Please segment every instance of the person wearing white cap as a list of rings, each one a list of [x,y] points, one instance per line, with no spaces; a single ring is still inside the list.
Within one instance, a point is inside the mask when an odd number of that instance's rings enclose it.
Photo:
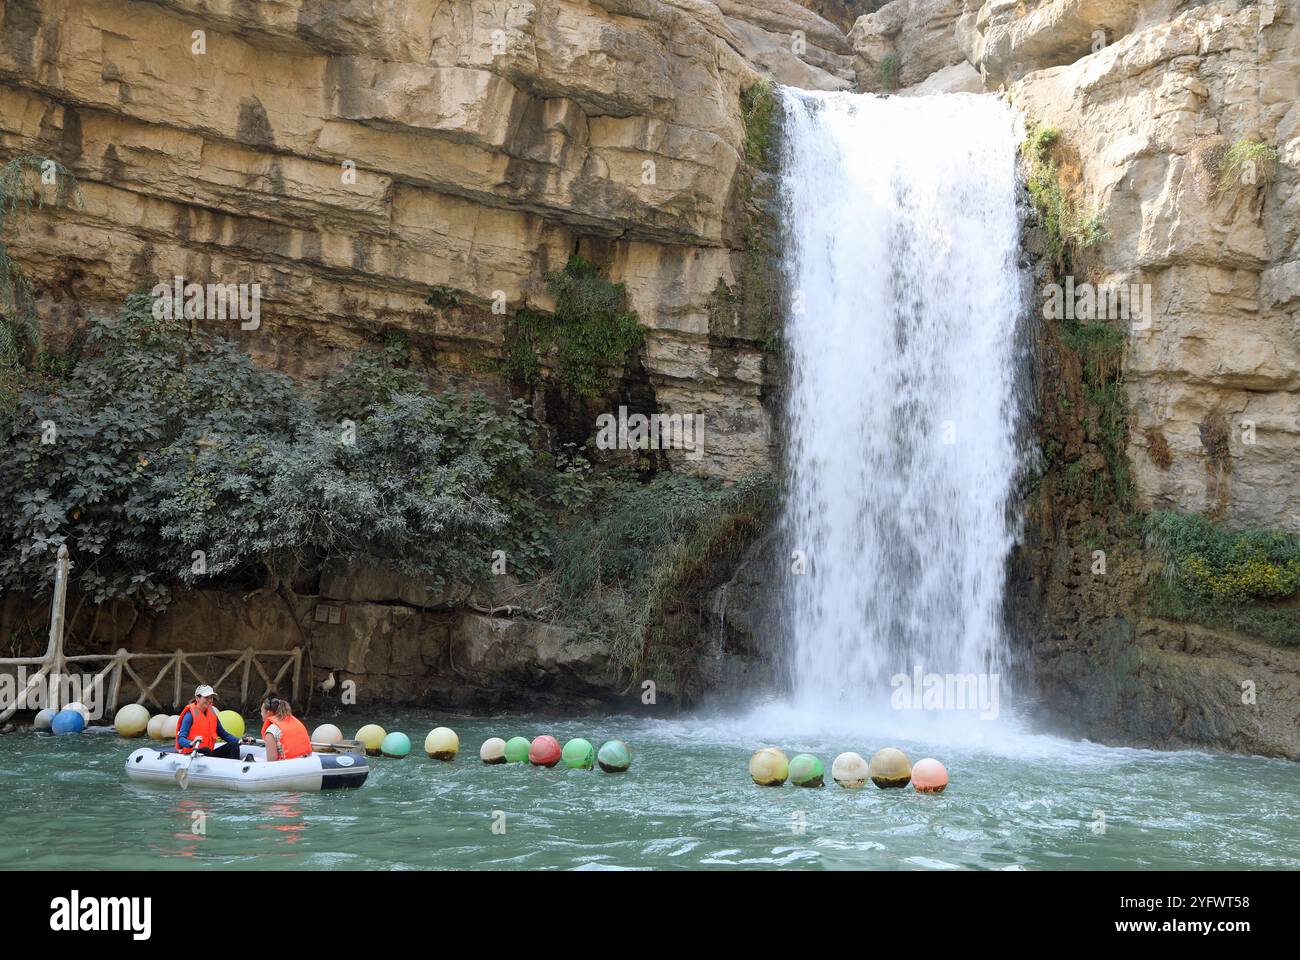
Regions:
[[[201,755],[240,760],[239,740],[223,728],[214,706],[215,692],[211,686],[202,683],[196,688],[194,699],[183,711],[178,726],[176,742],[177,750],[184,755],[196,751]],[[220,747],[216,746],[218,739],[224,741]]]

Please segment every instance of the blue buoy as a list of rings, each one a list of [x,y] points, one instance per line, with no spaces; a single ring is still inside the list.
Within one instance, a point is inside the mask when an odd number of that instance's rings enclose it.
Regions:
[[[83,716],[76,710],[64,709],[55,716],[51,724],[51,730],[55,735],[72,734],[79,734],[84,730],[86,722]]]

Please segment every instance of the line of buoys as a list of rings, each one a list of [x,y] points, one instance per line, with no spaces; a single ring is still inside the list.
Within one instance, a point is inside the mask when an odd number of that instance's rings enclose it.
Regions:
[[[918,793],[943,793],[948,783],[948,772],[941,762],[932,758],[925,758],[913,766],[904,753],[896,748],[886,747],[876,752],[869,763],[856,752],[843,752],[832,763],[831,776],[844,789],[861,790],[869,780],[882,789],[906,787],[910,782]],[[788,762],[784,753],[776,747],[762,747],[753,754],[749,763],[749,774],[756,784],[762,786],[782,786],[788,778],[799,787],[821,787],[824,782],[824,770],[819,759],[811,754],[800,754]]]
[[[540,735],[531,742],[523,737],[513,737],[508,742],[498,737],[491,737],[484,741],[479,752],[480,760],[487,765],[527,762],[535,766],[552,768],[561,763],[568,769],[592,770],[597,765],[607,773],[625,772],[631,765],[631,751],[625,742],[613,740],[605,742],[597,751],[587,739],[575,738],[567,741],[562,748],[554,736]]]

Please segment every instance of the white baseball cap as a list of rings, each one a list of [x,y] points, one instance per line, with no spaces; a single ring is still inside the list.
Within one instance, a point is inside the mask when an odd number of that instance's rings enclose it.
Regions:
[[[215,696],[215,691],[210,685],[202,684],[195,688],[195,697],[197,698],[202,697]]]

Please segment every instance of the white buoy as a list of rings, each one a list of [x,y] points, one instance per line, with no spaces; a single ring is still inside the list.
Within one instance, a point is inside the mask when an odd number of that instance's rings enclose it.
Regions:
[[[505,752],[506,742],[500,737],[491,737],[484,741],[480,749],[480,758],[483,763],[492,765],[506,763]]]
[[[849,789],[862,789],[869,778],[869,767],[867,762],[858,754],[854,752],[845,752],[836,757],[832,766],[832,777],[840,786]]]
[[[343,740],[343,734],[340,728],[332,724],[324,723],[315,728],[311,735],[311,742],[323,744],[337,744]]]
[[[33,729],[36,731],[49,731],[55,714],[53,710],[46,708],[38,712],[33,721]]]
[[[126,704],[118,710],[114,720],[114,726],[119,736],[126,738],[137,737],[146,732],[150,719],[147,709],[139,704]]]
[[[176,740],[180,719],[180,715],[172,715],[167,717],[161,728],[162,736],[162,740]]]
[[[63,709],[72,710],[77,712],[81,715],[84,722],[88,725],[90,720],[90,716],[89,711],[85,705],[77,700],[66,705]]]
[[[167,715],[159,714],[150,718],[146,730],[148,737],[152,740],[161,740],[165,739],[163,731],[164,726],[168,719]]]

